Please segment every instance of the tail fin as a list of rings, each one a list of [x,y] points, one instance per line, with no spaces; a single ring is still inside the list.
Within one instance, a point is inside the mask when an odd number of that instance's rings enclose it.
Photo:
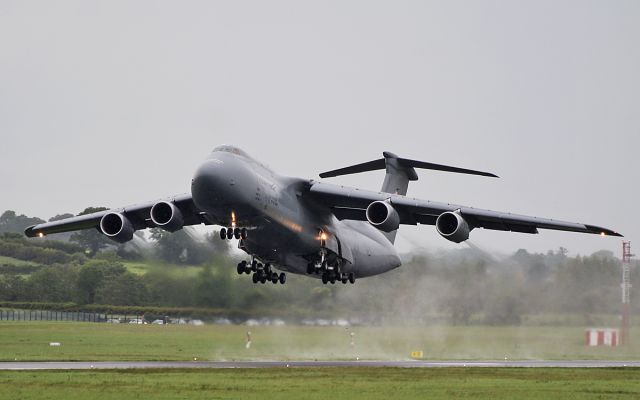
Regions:
[[[390,152],[383,152],[383,158],[322,173],[318,176],[325,178],[371,171],[385,169],[387,172],[380,192],[406,195],[409,181],[419,180],[415,168],[434,170],[458,173],[494,177],[498,176],[491,173],[461,168],[419,161],[401,158]],[[397,230],[387,233],[383,232],[392,243],[394,242]]]

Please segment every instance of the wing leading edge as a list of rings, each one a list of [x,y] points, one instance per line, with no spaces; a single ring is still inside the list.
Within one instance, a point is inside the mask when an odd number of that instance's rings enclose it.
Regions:
[[[190,194],[183,194],[160,200],[143,203],[116,209],[112,209],[51,222],[44,223],[29,227],[25,231],[26,237],[37,237],[50,234],[95,228],[99,229],[100,222],[103,216],[109,213],[119,213],[124,215],[131,223],[135,230],[156,227],[150,217],[150,209],[159,201],[164,201],[173,203],[181,212],[184,218],[184,225],[211,224],[214,222],[209,220],[209,216],[198,209],[193,202]]]
[[[315,182],[311,186],[307,195],[330,207],[337,219],[366,220],[365,210],[373,201],[389,200],[400,216],[400,224],[416,225],[420,224],[435,225],[437,217],[446,211],[458,211],[472,227],[535,234],[540,229],[558,230],[614,236],[623,236],[616,231],[593,225],[582,224],[494,211],[412,198],[400,195],[370,191],[319,182]]]

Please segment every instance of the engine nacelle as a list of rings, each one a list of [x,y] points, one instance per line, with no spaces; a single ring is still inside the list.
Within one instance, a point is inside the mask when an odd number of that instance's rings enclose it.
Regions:
[[[133,239],[133,237],[135,230],[131,222],[123,214],[112,212],[104,215],[100,222],[100,229],[104,235],[113,240],[120,243],[124,243]]]
[[[461,216],[459,212],[444,212],[436,219],[436,228],[439,234],[448,240],[457,243],[461,243],[469,238],[470,228],[466,220]]]
[[[174,232],[183,228],[184,224],[184,219],[180,210],[176,207],[174,203],[164,201],[160,201],[152,206],[150,213],[150,217],[153,223],[159,227],[170,232]]]
[[[400,218],[398,213],[388,201],[374,201],[366,208],[366,217],[369,223],[378,229],[385,232],[390,232],[398,229],[400,222]]]

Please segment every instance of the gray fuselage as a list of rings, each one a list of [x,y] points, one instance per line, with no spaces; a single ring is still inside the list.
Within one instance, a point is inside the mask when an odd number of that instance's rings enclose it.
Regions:
[[[305,274],[309,263],[315,261],[324,250],[332,260],[340,264],[341,271],[347,273],[353,272],[357,278],[380,274],[400,266],[400,259],[393,245],[385,235],[367,222],[346,220],[340,221],[334,216],[329,207],[304,196],[305,190],[314,181],[280,176],[236,147],[222,146],[214,150],[197,170],[192,181],[192,195],[194,203],[202,210],[213,216],[218,225],[246,227],[249,233],[246,239],[239,241],[239,247],[262,262],[269,263],[282,270],[298,274]]]

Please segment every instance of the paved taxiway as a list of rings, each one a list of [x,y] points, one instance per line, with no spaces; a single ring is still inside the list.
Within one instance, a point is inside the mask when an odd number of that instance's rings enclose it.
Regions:
[[[0,370],[74,370],[97,369],[130,369],[153,368],[208,368],[212,369],[235,368],[272,368],[295,367],[396,367],[403,368],[486,367],[555,368],[599,368],[622,367],[640,367],[640,361],[589,361],[577,360],[555,361],[455,361],[418,361],[410,360],[408,361],[273,361],[182,361],[149,361],[95,362],[0,362]]]

